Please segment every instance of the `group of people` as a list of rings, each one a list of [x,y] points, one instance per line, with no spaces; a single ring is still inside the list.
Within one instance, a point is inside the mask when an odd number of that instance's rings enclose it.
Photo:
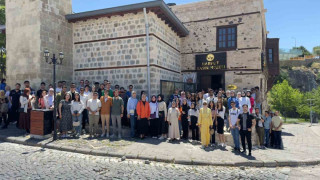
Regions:
[[[81,80],[78,86],[74,83],[70,84],[69,91],[65,81],[59,81],[56,90],[56,102],[54,99],[54,90],[50,84],[48,92],[46,89],[46,84],[42,82],[39,90],[35,92],[30,86],[30,82],[25,80],[24,84],[25,88],[21,92],[21,85],[17,83],[14,90],[10,90],[10,87],[5,85],[5,80],[2,80],[0,94],[1,111],[0,115],[4,122],[3,129],[7,128],[9,122],[17,121],[16,125],[30,134],[30,113],[32,109],[45,109],[49,110],[56,108],[59,121],[59,130],[61,138],[69,137],[70,131],[76,138],[86,132],[86,126],[89,125],[89,138],[98,137],[104,138],[115,137],[121,138],[122,134],[122,124],[128,122],[131,128],[131,137],[138,137],[142,139],[147,136],[161,140],[168,139],[172,141],[180,139],[188,140],[189,138],[195,141],[201,141],[202,147],[206,148],[210,145],[215,146],[216,142],[215,137],[217,132],[219,141],[219,146],[225,147],[225,142],[224,131],[231,131],[235,145],[233,150],[240,153],[240,138],[242,145],[242,153],[246,152],[246,141],[250,156],[252,147],[251,138],[252,129],[256,129],[259,137],[259,147],[263,148],[270,146],[269,137],[272,132],[272,139],[276,148],[280,148],[282,121],[277,111],[272,119],[270,112],[266,111],[264,116],[261,115],[261,105],[262,99],[259,87],[257,87],[241,92],[208,89],[207,93],[203,90],[196,93],[185,92],[178,89],[173,93],[167,102],[162,94],[152,95],[149,101],[147,95],[143,90],[138,98],[132,84],[128,86],[128,91],[118,85],[111,89],[111,84],[107,79],[101,84],[97,82],[91,86],[88,80]],[[102,132],[98,134],[97,128],[101,125]],[[112,135],[110,129],[110,123],[112,126]]]

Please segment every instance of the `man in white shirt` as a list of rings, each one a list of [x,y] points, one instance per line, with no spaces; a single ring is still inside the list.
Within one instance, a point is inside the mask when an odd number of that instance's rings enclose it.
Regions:
[[[252,109],[251,108],[251,103],[249,98],[247,97],[246,96],[245,92],[243,92],[242,91],[241,96],[239,99],[239,105],[241,113],[243,112],[243,105],[247,105],[248,106],[248,110]]]
[[[209,95],[206,99],[207,102],[210,103],[210,101],[215,101],[215,98],[214,93],[212,89],[209,90]],[[216,105],[216,102],[215,103]]]
[[[237,127],[237,123],[238,117],[240,113],[240,111],[236,106],[234,101],[231,101],[231,107],[232,107],[229,111],[229,116],[228,121],[229,119],[229,124],[232,136],[233,136],[234,146],[234,151],[239,152],[240,152],[240,147],[239,132],[239,128]]]
[[[87,109],[89,112],[89,126],[90,138],[92,138],[96,133],[96,128],[98,127],[99,119],[99,112],[101,107],[101,103],[99,99],[98,98],[98,93],[96,92],[93,93],[93,98],[87,101]]]

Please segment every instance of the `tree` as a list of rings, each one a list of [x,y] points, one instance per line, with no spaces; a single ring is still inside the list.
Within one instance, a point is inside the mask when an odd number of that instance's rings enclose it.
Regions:
[[[320,46],[317,46],[313,48],[313,54],[316,55],[320,55]]]
[[[299,90],[292,88],[289,84],[287,80],[285,80],[281,83],[279,83],[273,86],[271,90],[268,95],[271,105],[272,110],[277,110],[285,116],[286,121],[286,117],[290,114],[295,114],[297,109],[297,107],[300,103],[302,99],[303,95],[301,94]]]
[[[0,25],[5,25],[6,18],[5,17],[5,0],[0,0]],[[0,65],[0,71],[1,69],[0,75],[2,79],[5,75],[5,73],[6,57],[4,53],[3,58],[1,58]],[[4,47],[5,49],[6,45],[6,34],[1,32],[0,33],[0,48]]]
[[[313,55],[303,46],[299,46],[301,47],[295,47],[292,49],[297,49],[302,51],[302,56],[309,55]]]

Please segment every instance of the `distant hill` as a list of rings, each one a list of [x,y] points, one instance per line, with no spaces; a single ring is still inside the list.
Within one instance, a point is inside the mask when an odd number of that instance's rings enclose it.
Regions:
[[[311,91],[312,89],[317,88],[320,84],[320,59],[308,59],[310,60],[298,61],[289,60],[285,61],[280,61],[280,75],[277,79],[276,81],[279,80],[287,79],[288,80],[290,85],[294,88],[300,89],[300,91],[305,92]]]

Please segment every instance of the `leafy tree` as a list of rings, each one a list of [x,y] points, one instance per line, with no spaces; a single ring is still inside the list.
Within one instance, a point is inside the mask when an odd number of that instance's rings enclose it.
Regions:
[[[313,96],[315,95],[317,90],[315,89],[313,89],[313,91],[305,93],[305,95],[304,93],[301,100],[301,104],[297,107],[297,112],[299,113],[300,117],[305,119],[306,121],[310,116],[310,101],[308,101],[308,99],[312,99],[316,98]],[[313,112],[315,112],[315,108],[313,105],[312,108]]]
[[[303,46],[299,46],[301,47],[295,47],[292,49],[297,49],[302,51],[302,56],[307,55],[313,55]]]
[[[317,46],[313,48],[313,54],[316,55],[320,55],[320,46]]]
[[[287,80],[285,80],[281,83],[279,83],[273,86],[271,90],[268,95],[271,104],[271,108],[274,110],[278,110],[285,116],[285,120],[287,119],[286,118],[289,114],[293,114],[297,112],[296,110],[302,99],[303,95],[299,90],[292,88],[289,84]]]

